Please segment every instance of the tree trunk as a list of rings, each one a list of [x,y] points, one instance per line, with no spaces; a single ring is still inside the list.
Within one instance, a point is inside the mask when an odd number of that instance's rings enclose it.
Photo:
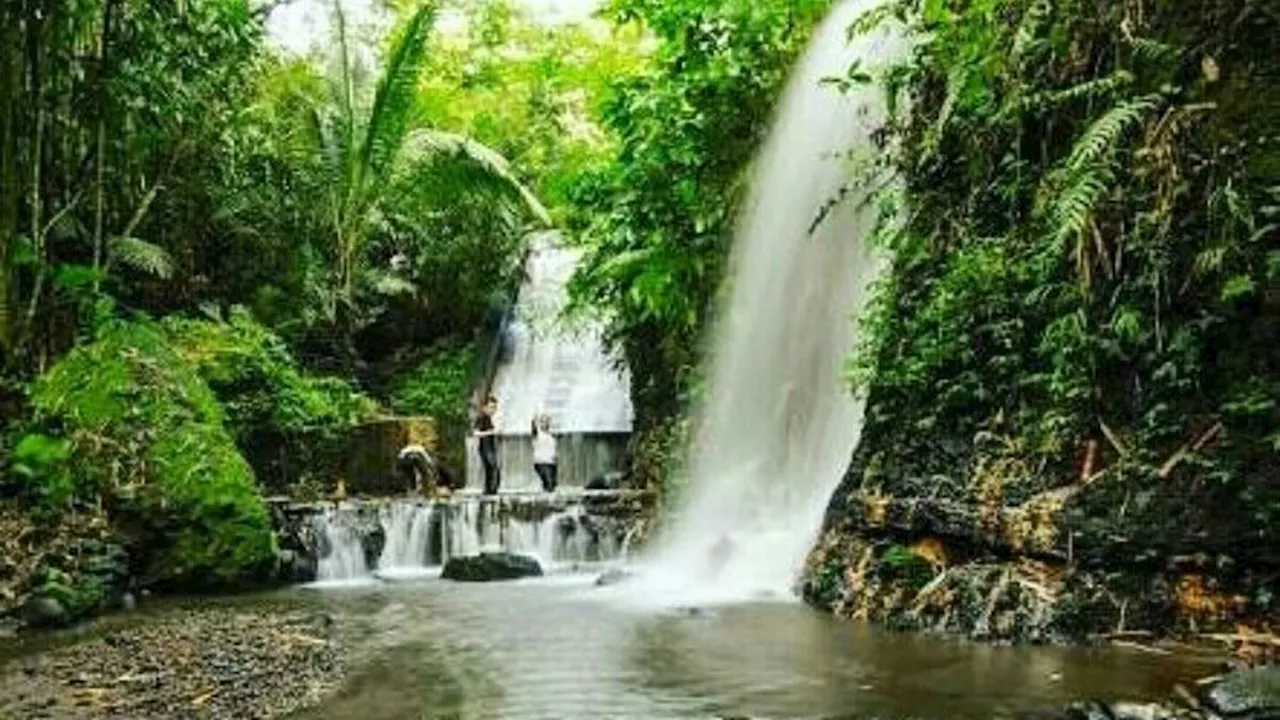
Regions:
[[[108,49],[112,17],[116,0],[104,0],[103,4],[102,25],[98,51],[98,73],[95,164],[95,210],[93,248],[93,267],[95,274],[93,290],[96,295],[100,286],[100,276],[103,258],[106,167],[106,127],[108,112],[109,95],[107,84],[110,76],[108,62]]]
[[[16,159],[17,145],[16,112],[20,103],[22,58],[16,48],[22,47],[19,14],[16,8],[6,5],[0,12],[0,356],[0,360],[9,360],[8,355],[13,343],[15,287],[12,248],[18,235],[18,216],[21,181],[18,175]]]

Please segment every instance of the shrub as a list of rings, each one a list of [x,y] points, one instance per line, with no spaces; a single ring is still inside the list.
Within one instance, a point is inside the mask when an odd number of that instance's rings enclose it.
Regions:
[[[241,310],[236,308],[226,322],[170,318],[163,323],[181,355],[192,364],[225,408],[227,427],[264,486],[279,492],[315,477],[327,484],[338,472],[350,430],[356,424],[377,414],[377,405],[342,379],[313,377],[303,373],[282,340]]]
[[[446,346],[434,350],[412,370],[406,373],[394,383],[391,400],[392,408],[399,414],[428,416],[435,420],[441,439],[440,452],[446,464],[460,468],[464,461],[464,440],[468,425],[467,399],[475,350],[469,346]]]

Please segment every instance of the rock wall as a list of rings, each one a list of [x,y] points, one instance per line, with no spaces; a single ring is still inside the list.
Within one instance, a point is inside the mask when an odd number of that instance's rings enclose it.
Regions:
[[[861,444],[828,509],[820,539],[809,557],[800,587],[807,602],[842,616],[881,623],[897,629],[957,633],[988,640],[1066,641],[1107,634],[1234,633],[1241,624],[1263,631],[1275,627],[1276,609],[1271,593],[1280,574],[1280,549],[1250,520],[1249,501],[1201,482],[1185,487],[1150,477],[1145,482],[1119,476],[1052,485],[1052,478],[992,473],[988,456],[954,451],[964,444],[940,445],[907,472],[900,460],[890,472],[877,459],[875,434]]]
[[[363,424],[354,429],[348,446],[347,477],[347,492],[351,494],[382,495],[391,495],[405,492],[404,482],[395,472],[395,464],[399,450],[408,444],[419,444],[431,452],[436,452],[437,434],[434,420],[422,417],[406,417],[402,418],[385,418]],[[461,472],[462,468],[452,468],[457,472]]]

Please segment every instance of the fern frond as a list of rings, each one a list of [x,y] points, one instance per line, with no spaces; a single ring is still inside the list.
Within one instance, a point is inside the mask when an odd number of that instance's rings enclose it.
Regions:
[[[1040,39],[1040,35],[1045,23],[1052,11],[1052,3],[1048,0],[1034,0],[1024,14],[1015,33],[1012,54],[1014,58],[1024,58]]]
[[[1067,104],[1091,100],[1097,101],[1108,98],[1131,85],[1134,80],[1133,74],[1125,70],[1119,70],[1110,75],[1082,82],[1064,89],[1038,92],[1025,95],[1018,95],[1011,99],[1000,114],[1001,120],[1026,112],[1042,116]]]
[[[1130,39],[1135,58],[1160,63],[1167,63],[1176,61],[1182,56],[1183,48],[1136,35]]]
[[[172,277],[175,265],[172,257],[167,250],[153,243],[133,237],[118,236],[110,239],[108,247],[111,257],[135,269],[163,279]]]
[[[1115,148],[1118,141],[1124,133],[1142,123],[1146,118],[1160,104],[1160,95],[1151,95],[1134,99],[1117,105],[1091,124],[1074,144],[1067,162],[1067,168],[1072,171],[1078,171],[1089,165],[1097,163],[1103,156]]]

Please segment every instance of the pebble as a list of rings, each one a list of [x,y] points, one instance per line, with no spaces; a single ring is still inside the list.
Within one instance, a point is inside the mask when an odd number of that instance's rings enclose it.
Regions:
[[[335,618],[321,614],[276,614],[221,608],[206,608],[147,619],[144,623],[106,630],[100,635],[35,656],[24,657],[0,667],[0,717],[55,717],[68,720],[109,717],[163,720],[194,717],[224,719],[284,717],[317,703],[338,686],[346,670],[346,660],[332,632]]]

